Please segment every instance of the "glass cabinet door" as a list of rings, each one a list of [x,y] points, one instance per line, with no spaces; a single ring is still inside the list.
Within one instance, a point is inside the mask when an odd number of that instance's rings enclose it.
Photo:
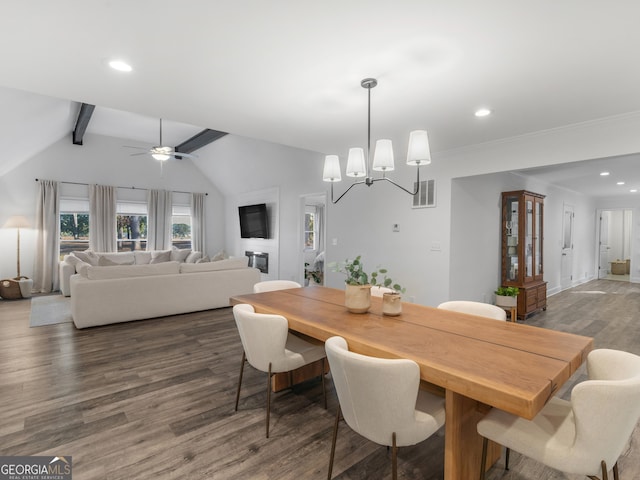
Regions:
[[[506,281],[515,282],[518,278],[518,251],[519,233],[518,229],[519,225],[519,205],[518,196],[506,198],[506,207],[505,216],[506,222],[504,226],[505,230],[507,251],[505,255],[506,267],[505,276],[506,274]]]
[[[532,199],[525,197],[525,234],[524,232],[525,240],[524,252],[525,260],[525,278],[533,276],[533,269],[534,261],[533,257],[534,253],[533,246],[533,224],[534,218],[533,213],[534,203]]]
[[[542,248],[543,228],[543,204],[541,199],[535,199],[535,234],[534,243],[535,261],[534,276],[542,278],[543,270],[543,252]]]

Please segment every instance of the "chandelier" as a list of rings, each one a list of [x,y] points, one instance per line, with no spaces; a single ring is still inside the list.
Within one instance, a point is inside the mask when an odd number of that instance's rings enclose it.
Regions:
[[[361,81],[361,86],[366,89],[368,94],[367,141],[366,162],[364,148],[357,147],[349,149],[346,171],[346,176],[364,179],[355,181],[334,201],[334,183],[341,181],[341,169],[338,155],[326,155],[323,172],[323,180],[331,183],[331,201],[335,204],[351,190],[354,186],[362,184],[370,186],[379,181],[387,181],[409,194],[414,195],[418,192],[420,181],[419,166],[431,164],[431,157],[427,131],[423,130],[410,131],[407,161],[408,165],[417,167],[415,188],[410,190],[400,185],[386,176],[387,172],[394,171],[394,160],[391,140],[385,139],[377,140],[372,164],[370,159],[371,139],[371,89],[377,85],[377,80],[373,78],[366,78]],[[381,177],[373,177],[372,170],[382,172]]]

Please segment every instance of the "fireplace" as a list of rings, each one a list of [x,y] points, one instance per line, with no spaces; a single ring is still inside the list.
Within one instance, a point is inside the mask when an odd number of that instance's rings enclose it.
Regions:
[[[249,258],[248,265],[250,267],[256,268],[265,274],[268,274],[269,254],[264,252],[245,251],[245,255]]]

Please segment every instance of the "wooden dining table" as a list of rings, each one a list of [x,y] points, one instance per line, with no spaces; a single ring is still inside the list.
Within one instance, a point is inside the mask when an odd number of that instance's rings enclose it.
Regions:
[[[370,311],[364,314],[351,313],[344,307],[344,290],[315,286],[254,294],[238,295],[229,299],[232,305],[242,303],[251,304],[258,313],[280,314],[288,319],[290,329],[322,341],[336,335],[345,338],[351,351],[380,358],[408,358],[418,363],[424,386],[445,395],[446,401],[444,479],[449,480],[478,479],[482,446],[482,440],[476,429],[477,422],[492,406],[531,420],[582,364],[593,347],[593,338],[510,322],[506,322],[409,303],[403,303],[401,316],[391,317],[382,315],[382,300],[373,296]],[[494,461],[500,456],[500,446],[493,444],[488,455]]]

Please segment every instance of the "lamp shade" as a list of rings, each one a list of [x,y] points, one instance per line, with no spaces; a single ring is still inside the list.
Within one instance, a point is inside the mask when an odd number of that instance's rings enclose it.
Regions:
[[[428,134],[426,130],[418,130],[410,132],[407,159],[407,164],[412,166],[421,165],[426,165],[431,163],[431,157],[429,145]]]
[[[392,143],[389,139],[376,140],[376,144],[373,163],[372,169],[376,171],[394,171],[394,161]]]
[[[325,158],[323,173],[323,180],[327,182],[337,182],[341,181],[341,175],[339,159],[338,155],[327,155]]]
[[[366,174],[366,167],[364,155],[364,151],[361,147],[349,148],[348,161],[346,171],[346,175],[350,177],[364,177]]]
[[[16,229],[25,228],[29,228],[30,224],[27,219],[23,216],[11,216],[3,226],[3,228],[18,228]]]

